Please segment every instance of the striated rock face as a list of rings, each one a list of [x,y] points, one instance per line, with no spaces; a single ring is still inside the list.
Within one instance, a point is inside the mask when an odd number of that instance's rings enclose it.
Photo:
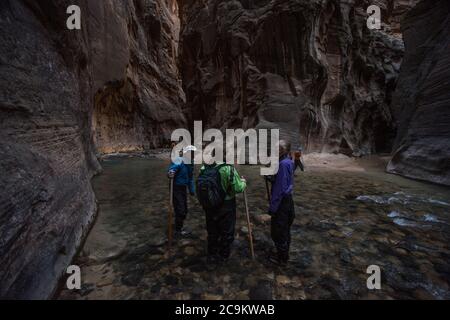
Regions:
[[[92,59],[94,86],[97,91],[93,116],[93,128],[95,143],[99,152],[106,153],[140,150],[158,147],[169,141],[172,130],[186,125],[182,109],[184,96],[179,79],[177,64],[179,25],[177,1],[172,0],[144,1],[88,1],[89,40],[93,55]]]
[[[184,125],[185,120],[181,113],[183,94],[178,81],[177,58],[177,5],[175,1],[149,0],[121,1],[5,0],[0,2],[0,261],[0,298],[45,298],[51,295],[60,276],[73,258],[95,215],[96,204],[90,181],[93,174],[101,169],[95,157],[96,153],[143,149],[164,143],[172,129]],[[66,8],[72,4],[79,4],[82,12],[82,31],[69,31],[66,27]]]
[[[384,151],[390,152],[395,133],[389,106],[403,55],[403,43],[399,34],[399,20],[416,1],[338,1],[334,0],[314,1],[293,0],[287,1],[252,0],[228,1],[212,0],[204,1],[182,0],[180,5],[182,25],[181,44],[181,56],[182,74],[191,120],[202,120],[212,127],[240,127],[281,128],[282,135],[306,147],[307,151],[340,152],[361,155]],[[371,3],[381,6],[384,29],[379,31],[368,29],[366,9]]]
[[[406,53],[393,103],[394,116],[398,124],[398,133],[395,144],[394,156],[388,167],[389,172],[396,173],[409,177],[450,185],[450,50],[450,2],[445,0],[423,1],[407,15],[403,25]]]
[[[1,0],[0,8],[0,298],[46,298],[52,295],[59,279],[72,259],[94,218],[97,207],[90,180],[100,169],[97,154],[149,149],[167,143],[173,129],[185,126],[193,120],[205,120],[205,126],[223,128],[241,127],[281,128],[283,135],[313,151],[338,152],[359,155],[391,150],[397,125],[399,130],[395,145],[397,150],[388,170],[408,176],[449,184],[448,163],[449,153],[448,72],[448,1],[424,1],[409,15],[404,28],[407,45],[407,55],[394,103],[394,123],[390,106],[404,50],[399,27],[401,19],[416,0],[366,0],[240,0],[105,0],[99,1],[77,0]],[[371,31],[366,26],[366,9],[371,3],[382,7],[383,31]],[[69,31],[66,27],[66,7],[78,4],[82,11],[82,31]],[[185,96],[179,77],[184,81]]]

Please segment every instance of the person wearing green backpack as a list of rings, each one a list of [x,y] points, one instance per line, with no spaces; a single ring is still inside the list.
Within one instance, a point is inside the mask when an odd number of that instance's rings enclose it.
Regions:
[[[207,256],[208,263],[220,264],[226,262],[230,256],[232,243],[234,243],[236,219],[236,194],[244,192],[246,185],[246,180],[241,177],[233,165],[215,163],[210,165],[205,165],[201,168],[197,183],[197,197],[205,212],[206,222],[208,235]]]

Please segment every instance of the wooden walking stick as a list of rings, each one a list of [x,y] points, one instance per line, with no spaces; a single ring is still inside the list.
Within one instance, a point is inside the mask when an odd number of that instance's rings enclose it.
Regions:
[[[253,242],[252,229],[250,219],[248,204],[247,195],[246,190],[244,190],[244,201],[246,209],[247,222],[248,226],[248,232],[250,247],[251,252],[251,256],[254,261],[255,258]]]
[[[269,182],[265,177],[264,179],[265,179],[266,189],[267,197],[270,204],[271,201],[271,196]]]
[[[174,214],[173,203],[173,194],[174,184],[174,180],[172,177],[170,180],[170,200],[169,204],[168,223],[168,239],[169,253],[170,255],[170,250],[172,246],[173,232],[173,218]]]

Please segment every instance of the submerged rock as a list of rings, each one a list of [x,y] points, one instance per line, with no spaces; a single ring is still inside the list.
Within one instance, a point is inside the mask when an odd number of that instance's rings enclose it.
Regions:
[[[272,300],[273,298],[273,286],[271,282],[263,280],[259,281],[258,281],[256,285],[250,289],[249,294],[249,298],[252,300]]]

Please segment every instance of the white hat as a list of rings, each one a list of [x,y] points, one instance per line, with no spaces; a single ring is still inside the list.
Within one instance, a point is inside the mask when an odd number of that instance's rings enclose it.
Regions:
[[[190,152],[194,151],[193,152],[197,151],[197,148],[195,146],[191,145],[189,146],[188,146],[183,149],[183,153],[185,154],[189,152]]]

